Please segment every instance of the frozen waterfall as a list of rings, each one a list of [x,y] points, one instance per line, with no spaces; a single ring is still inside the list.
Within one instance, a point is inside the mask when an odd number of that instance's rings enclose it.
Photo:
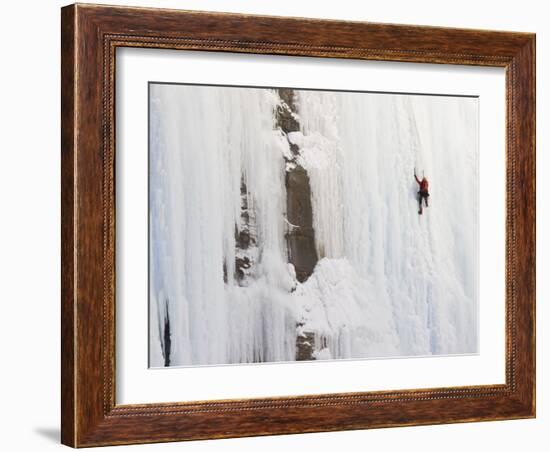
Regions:
[[[149,291],[150,326],[149,351],[151,367],[284,361],[307,359],[360,358],[474,353],[478,351],[477,310],[478,286],[478,107],[477,98],[292,90],[286,93],[273,89],[154,84],[150,86]],[[315,264],[307,279],[297,278],[288,239],[301,228],[289,220],[289,174],[297,168],[310,193]],[[418,187],[413,177],[413,168],[430,178],[430,207],[418,216],[416,194]]]

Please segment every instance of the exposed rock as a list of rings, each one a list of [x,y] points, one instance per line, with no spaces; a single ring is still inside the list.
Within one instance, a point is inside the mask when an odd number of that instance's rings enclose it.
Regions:
[[[298,165],[286,173],[287,207],[287,220],[292,226],[287,233],[287,240],[289,257],[289,261],[294,265],[298,282],[305,282],[312,273],[317,262],[318,258],[315,246],[313,224],[310,183],[307,172],[302,166]]]
[[[242,176],[240,189],[241,195],[241,207],[240,224],[235,226],[235,240],[236,244],[235,267],[235,272],[234,277],[238,284],[242,286],[247,286],[247,278],[251,275],[257,252],[257,240],[255,228],[255,216],[253,211],[249,207],[248,192],[244,176]]]
[[[301,334],[298,334],[296,344],[296,361],[307,361],[315,359],[313,355],[315,342],[314,333],[310,332],[305,332]]]
[[[169,312],[167,307],[164,321],[164,325],[162,345],[162,352],[164,359],[164,366],[166,367],[170,366],[171,339],[171,334]],[[168,305],[168,300],[165,304]]]
[[[287,88],[281,88],[277,91],[282,101],[277,111],[277,124],[285,134],[291,132],[300,131],[300,125],[295,112],[296,111],[295,102],[295,94],[293,89]]]
[[[277,91],[281,99],[281,104],[277,111],[277,124],[287,138],[292,155],[287,161],[285,182],[287,197],[287,206],[286,213],[289,226],[286,236],[289,262],[293,264],[296,272],[296,279],[300,282],[305,282],[311,275],[318,260],[315,244],[315,236],[313,226],[313,213],[312,209],[310,180],[306,170],[296,162],[299,154],[299,147],[288,139],[288,134],[300,130],[299,118],[296,112],[295,97],[294,89],[282,88]],[[310,332],[301,332],[297,335],[296,346],[296,360],[314,360],[313,352],[314,348],[314,335]]]
[[[290,148],[294,156],[286,161],[293,164],[287,166],[286,178],[287,206],[287,221],[291,225],[286,235],[288,247],[288,261],[294,265],[298,281],[303,282],[312,274],[318,259],[315,246],[310,180],[306,170],[295,161],[299,151],[299,147],[289,141]],[[291,132],[300,131],[300,125],[296,110],[294,89],[286,88],[279,88],[278,92],[281,99],[281,104],[277,111],[277,124],[286,137]]]

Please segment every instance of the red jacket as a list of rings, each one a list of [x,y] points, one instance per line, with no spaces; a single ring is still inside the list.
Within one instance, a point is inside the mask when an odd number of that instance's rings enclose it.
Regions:
[[[427,192],[428,190],[429,184],[427,179],[425,178],[424,178],[421,180],[420,181],[416,175],[415,174],[415,178],[420,187],[420,191],[422,191]]]

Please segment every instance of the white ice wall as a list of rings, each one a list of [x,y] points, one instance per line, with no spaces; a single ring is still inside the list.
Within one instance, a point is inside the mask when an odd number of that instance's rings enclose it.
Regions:
[[[303,163],[310,175],[313,194],[314,225],[318,250],[329,258],[346,258],[356,272],[370,284],[370,289],[360,297],[379,310],[375,317],[366,312],[357,322],[354,338],[359,343],[350,355],[393,354],[391,344],[397,344],[395,352],[400,355],[465,353],[477,351],[477,203],[477,135],[478,101],[473,98],[303,91],[298,93],[299,112],[304,134],[297,133],[293,140],[302,146]],[[415,166],[421,177],[423,171],[430,181],[430,206],[421,217],[417,214],[416,193],[419,187],[412,176]],[[360,331],[380,328],[381,318],[387,324],[379,337],[362,340]],[[381,343],[372,351],[377,339]]]
[[[151,89],[150,174],[150,366],[164,366],[161,349],[163,320],[168,313],[172,337],[170,365],[205,364],[294,360],[297,322],[305,323],[303,329],[315,333],[317,358],[348,358],[477,352],[477,99],[464,98],[302,91],[297,96],[299,119],[303,129],[288,137],[301,148],[300,161],[310,174],[316,243],[320,260],[313,275],[303,285],[296,282],[287,262],[285,239],[285,215],[284,156],[289,146],[275,126],[276,94],[270,90],[152,84]],[[248,286],[244,287],[223,280],[223,261],[230,267],[235,260],[235,225],[240,226],[240,174],[246,178],[249,205],[254,207],[259,247],[258,265]],[[421,217],[417,214],[415,166],[430,179],[430,206]]]
[[[163,365],[160,344],[163,339],[161,332],[167,309],[170,318],[171,342],[171,365],[283,360],[292,359],[294,343],[289,341],[290,333],[285,330],[293,323],[286,318],[287,310],[277,300],[279,291],[287,295],[291,282],[284,249],[284,217],[282,213],[286,200],[284,186],[284,165],[281,155],[282,137],[273,130],[273,113],[277,100],[273,92],[264,90],[247,90],[152,84],[150,90],[150,339],[150,366]],[[252,196],[249,201],[256,214],[258,240],[262,243],[262,263],[269,263],[269,272],[259,268],[257,284],[244,289],[234,286],[231,278],[224,285],[223,262],[227,262],[227,275],[233,275],[235,258],[235,225],[239,225],[241,204],[241,173]],[[265,281],[272,281],[268,290]]]

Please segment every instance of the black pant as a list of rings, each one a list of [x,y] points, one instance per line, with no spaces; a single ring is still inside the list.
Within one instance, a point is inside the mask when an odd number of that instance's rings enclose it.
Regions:
[[[422,203],[422,199],[424,199],[426,207],[428,207],[428,197],[430,196],[428,192],[426,191],[421,191],[423,190],[419,191],[418,192],[418,196],[419,206],[421,209]]]

